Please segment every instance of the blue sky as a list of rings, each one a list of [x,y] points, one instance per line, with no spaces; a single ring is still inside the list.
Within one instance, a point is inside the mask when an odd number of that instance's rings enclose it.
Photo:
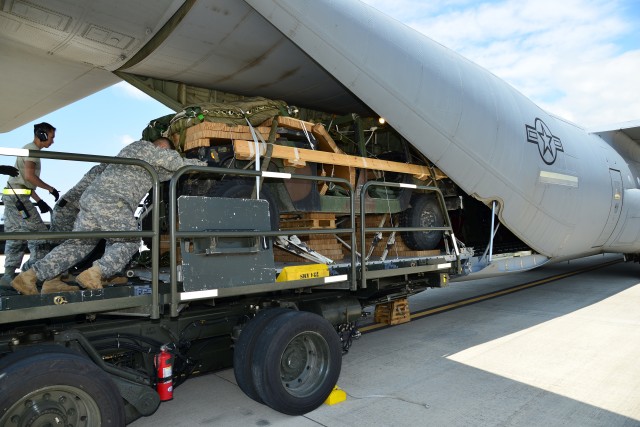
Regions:
[[[640,35],[640,2],[632,0],[507,0],[482,2],[467,0],[443,0],[439,2],[425,2],[418,0],[363,0],[368,3],[488,69],[506,81],[547,110],[586,128],[607,124],[640,119]]]
[[[171,110],[126,83],[122,82],[45,116],[33,122],[7,133],[0,134],[0,147],[21,147],[33,140],[33,124],[45,121],[57,128],[55,142],[48,150],[101,155],[115,155],[128,143],[140,139],[142,131],[150,120],[173,112]],[[92,165],[87,163],[67,162],[52,160],[43,160],[41,178],[62,193],[72,187]],[[40,188],[38,194],[53,207],[53,198]],[[13,164],[14,159],[6,157],[1,160],[5,164]],[[0,184],[6,182],[6,177],[0,175]]]
[[[421,0],[364,0],[369,4],[403,22],[491,71],[508,82],[545,109],[586,128],[640,119],[640,3],[636,0],[502,0],[482,2],[467,0],[442,0],[434,3]],[[47,121],[58,128],[56,141],[50,150],[107,155],[114,155],[126,144],[140,138],[142,130],[151,119],[170,113],[169,109],[126,84],[120,83],[12,131],[0,135],[0,147],[21,147],[33,139],[33,123]],[[70,188],[91,166],[78,163],[43,160],[42,178],[63,192]],[[53,204],[52,198],[46,194],[41,194],[46,201]],[[6,180],[0,176],[0,185]]]

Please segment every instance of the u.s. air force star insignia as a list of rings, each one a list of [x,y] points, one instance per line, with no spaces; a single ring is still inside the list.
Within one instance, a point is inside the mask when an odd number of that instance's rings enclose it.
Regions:
[[[541,120],[541,119],[537,118],[535,120],[535,126],[525,125],[527,137],[527,141],[533,143],[537,144],[539,152],[543,161],[547,164],[550,165],[554,163],[557,157],[557,153],[564,151],[563,146],[560,139],[552,134],[547,125]]]

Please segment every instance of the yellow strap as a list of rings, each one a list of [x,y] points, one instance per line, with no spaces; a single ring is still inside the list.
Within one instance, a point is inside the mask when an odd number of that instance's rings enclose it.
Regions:
[[[32,191],[31,189],[12,189],[4,188],[3,190],[3,194],[8,195],[31,195]]]

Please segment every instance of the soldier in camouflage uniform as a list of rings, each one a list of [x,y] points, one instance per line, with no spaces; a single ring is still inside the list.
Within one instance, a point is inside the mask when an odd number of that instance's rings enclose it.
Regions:
[[[51,216],[51,224],[50,231],[59,232],[68,232],[72,231],[77,217],[80,211],[80,199],[85,191],[101,173],[103,173],[107,166],[107,164],[102,163],[91,168],[81,179],[76,185],[66,192],[54,206]]]
[[[93,167],[69,190],[63,195],[55,205],[51,213],[51,224],[48,231],[57,232],[69,232],[73,231],[74,224],[78,216],[80,209],[79,201],[83,193],[99,174],[101,174],[108,165],[103,163]],[[43,285],[42,294],[57,292],[78,290],[76,286],[71,286],[64,282],[58,277],[48,281],[46,286]],[[38,256],[42,258],[63,241],[61,240],[48,240],[46,247],[42,250],[43,254]],[[37,260],[31,257],[22,267],[24,272],[33,266]]]
[[[85,191],[80,200],[80,211],[73,231],[130,231],[137,230],[137,223],[134,217],[135,210],[143,197],[152,186],[152,179],[146,170],[138,166],[110,164]],[[29,270],[18,275],[12,282],[12,286],[22,294],[37,294],[36,280],[48,281],[83,259],[97,244],[98,240],[70,239],[57,247]],[[152,143],[144,140],[132,143],[119,153],[117,157],[134,158],[146,161],[155,168],[161,181],[167,181],[177,169],[188,164],[206,166],[206,163],[195,159],[184,159],[174,150],[171,141],[166,138],[160,138]],[[102,289],[102,278],[111,276],[121,270],[139,248],[139,239],[129,238],[121,239],[108,239],[103,257],[95,262],[92,267],[82,272],[76,279],[81,286],[91,289]]]
[[[93,167],[69,190],[64,194],[54,206],[51,215],[51,224],[48,231],[57,232],[70,232],[72,231],[80,209],[79,201],[83,193],[99,174],[101,174],[108,165],[103,163]],[[25,271],[35,263],[36,259],[30,259],[22,266]],[[61,243],[59,240],[48,240],[49,250]]]
[[[20,171],[18,176],[9,178],[7,185],[3,192],[2,198],[4,205],[4,223],[6,232],[23,232],[46,231],[47,229],[39,214],[31,201],[32,197],[42,214],[52,211],[48,204],[34,192],[37,187],[43,188],[50,192],[57,202],[59,195],[58,190],[40,179],[41,162],[39,158],[31,157],[17,157],[15,167]],[[27,246],[30,252],[30,257],[36,260],[42,258],[46,249],[46,241],[7,240],[5,246],[5,255],[4,274],[0,280],[0,288],[10,288],[11,281],[15,276],[15,270],[20,267]],[[44,122],[34,125],[34,140],[22,148],[30,150],[39,150],[50,147],[54,142],[56,128]]]

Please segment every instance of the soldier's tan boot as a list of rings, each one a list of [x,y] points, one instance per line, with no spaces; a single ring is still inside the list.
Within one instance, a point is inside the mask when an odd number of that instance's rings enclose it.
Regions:
[[[39,294],[36,285],[37,279],[35,270],[33,268],[21,273],[13,279],[12,283],[12,287],[21,294],[26,295],[35,295]]]
[[[76,281],[83,287],[89,289],[102,289],[102,275],[100,267],[96,263],[92,267],[82,272],[76,277]]]
[[[41,294],[45,294],[61,292],[70,292],[79,291],[78,287],[70,285],[62,281],[59,276],[58,276],[50,280],[44,282],[42,286]]]

